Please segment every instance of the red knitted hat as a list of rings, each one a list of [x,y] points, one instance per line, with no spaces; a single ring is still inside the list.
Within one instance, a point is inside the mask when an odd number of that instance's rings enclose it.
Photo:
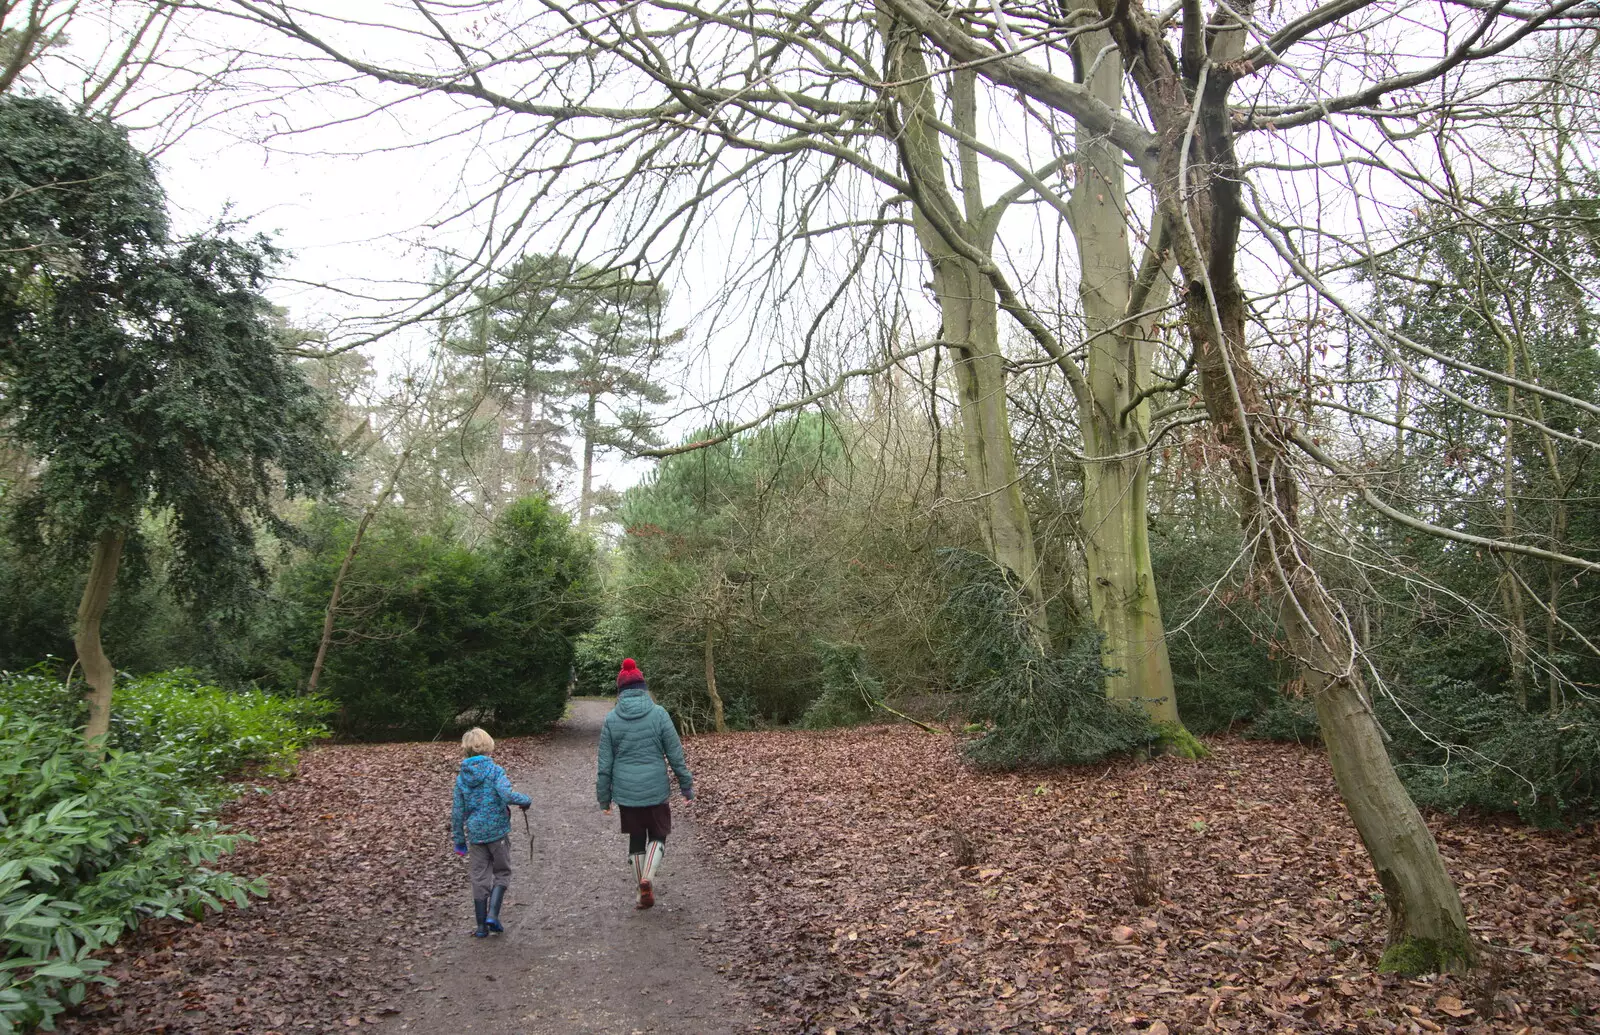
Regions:
[[[638,668],[634,659],[625,658],[617,677],[617,686],[619,690],[629,685],[646,682],[645,677]]]

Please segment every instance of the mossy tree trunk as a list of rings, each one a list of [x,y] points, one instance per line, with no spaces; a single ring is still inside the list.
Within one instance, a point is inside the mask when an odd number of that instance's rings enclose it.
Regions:
[[[1164,728],[1171,749],[1191,756],[1204,751],[1180,722],[1148,543],[1148,408],[1141,394],[1150,382],[1155,325],[1147,310],[1158,309],[1168,294],[1167,259],[1154,242],[1136,274],[1128,239],[1122,153],[1101,136],[1080,131],[1075,152],[1077,186],[1066,205],[1081,261],[1080,287],[1089,335],[1087,373],[1067,372],[1089,460],[1084,469],[1085,499],[1082,527],[1089,567],[1088,587],[1095,621],[1104,638],[1108,696],[1136,703]],[[949,74],[950,130],[935,127],[935,97],[920,41],[887,15],[880,18],[895,82],[902,168],[913,185],[913,218],[919,240],[933,265],[946,338],[982,347],[955,347],[966,455],[980,458],[977,489],[988,494],[987,540],[993,557],[1021,574],[1018,564],[1038,565],[1004,409],[996,287],[974,256],[989,256],[1008,196],[986,207],[981,196],[977,149],[967,142],[977,139],[976,71],[962,70]],[[1093,87],[1113,109],[1121,103],[1121,63],[1094,59],[1110,37],[1103,31],[1089,35],[1079,74],[1094,64]],[[946,186],[943,132],[954,140],[961,204]],[[1043,595],[1038,579],[1025,580],[1041,616]],[[1099,20],[1091,2],[1080,0],[1078,10],[1089,20]],[[1035,624],[1043,640],[1048,631],[1041,619]]]
[[[1217,15],[1208,27],[1196,4],[1185,8],[1181,63],[1176,63],[1159,27],[1142,7],[1098,0],[1099,8],[1142,96],[1157,136],[1152,182],[1185,280],[1184,315],[1195,348],[1202,397],[1228,455],[1239,491],[1246,541],[1255,543],[1254,570],[1273,594],[1306,690],[1313,697],[1337,784],[1383,887],[1391,925],[1382,968],[1408,973],[1467,970],[1476,959],[1460,900],[1430,832],[1387,757],[1378,723],[1365,693],[1357,643],[1315,568],[1314,554],[1300,531],[1299,477],[1291,459],[1296,430],[1269,406],[1266,381],[1249,356],[1245,297],[1237,275],[1238,245],[1243,216],[1242,173],[1237,159],[1226,97],[1239,68],[1228,62],[1238,51],[1253,4]]]
[[[956,382],[968,495],[977,503],[981,530],[989,557],[1013,572],[1025,590],[1032,625],[1041,643],[1049,642],[1045,592],[1030,517],[1023,498],[1009,418],[1004,363],[999,343],[999,310],[995,287],[970,252],[989,253],[1002,209],[984,207],[976,152],[965,144],[956,146],[961,199],[958,203],[945,178],[945,144],[936,125],[937,100],[919,40],[886,16],[879,21],[897,86],[893,87],[902,171],[913,188],[912,213],[916,236],[932,268],[934,290],[942,315],[942,337],[950,345]],[[954,73],[950,100],[955,130],[970,137],[976,136],[975,73]]]
[[[1079,259],[1079,293],[1085,319],[1088,394],[1077,400],[1086,455],[1082,522],[1092,611],[1103,640],[1109,697],[1137,704],[1166,731],[1169,747],[1190,756],[1202,750],[1181,725],[1148,541],[1149,429],[1148,389],[1152,383],[1156,328],[1154,315],[1171,295],[1162,231],[1158,227],[1136,272],[1130,242],[1123,153],[1104,136],[1077,124],[1074,186],[1067,205]],[[1073,54],[1076,76],[1099,101],[1116,111],[1122,107],[1123,67],[1106,30],[1078,35]],[[1092,0],[1071,0],[1069,8],[1087,24],[1099,19]]]

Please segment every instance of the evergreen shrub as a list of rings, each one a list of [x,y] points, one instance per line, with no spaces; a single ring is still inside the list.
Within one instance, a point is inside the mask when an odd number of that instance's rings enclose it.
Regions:
[[[1600,818],[1600,702],[1582,698],[1554,711],[1524,712],[1510,693],[1489,691],[1474,683],[1439,678],[1395,699],[1380,695],[1375,706],[1392,739],[1391,753],[1411,793],[1420,805],[1452,812],[1464,809],[1514,813],[1530,824],[1548,827]]]
[[[224,778],[250,769],[278,777],[290,773],[301,749],[329,732],[322,722],[336,708],[332,702],[320,697],[283,697],[252,689],[229,690],[202,682],[194,672],[179,670],[129,680],[118,685],[112,714],[112,742],[124,750],[181,754],[209,777]]]
[[[882,682],[869,672],[865,652],[859,644],[817,641],[816,648],[820,662],[820,679],[822,690],[802,716],[801,725],[811,730],[854,725],[867,721],[872,715],[876,702],[883,698]]]
[[[1320,731],[1314,703],[1309,698],[1288,696],[1280,694],[1243,730],[1243,736],[1248,739],[1293,742],[1305,744],[1320,742]]]
[[[573,641],[594,624],[593,547],[572,529],[567,517],[541,497],[520,500],[499,517],[492,540],[476,547],[417,532],[396,516],[372,525],[345,581],[333,638],[318,689],[340,705],[333,724],[345,736],[374,739],[430,738],[469,725],[493,722],[497,734],[540,731],[563,715],[574,656]],[[320,641],[327,599],[354,530],[351,522],[324,513],[313,520],[314,552],[286,573],[280,585],[295,609],[280,650],[304,678]]]
[[[1174,628],[1168,631],[1168,647],[1180,716],[1186,728],[1196,734],[1216,733],[1253,720],[1276,707],[1279,686],[1291,673],[1271,656],[1266,643],[1277,624],[1267,608],[1240,589],[1236,560],[1243,544],[1236,532],[1209,531],[1205,536],[1169,527],[1151,530],[1151,552],[1163,613]]]
[[[322,732],[314,723],[317,704],[229,693],[180,673],[125,684],[112,706],[116,715],[104,761],[82,745],[83,705],[78,691],[38,671],[0,675],[0,1035],[37,1026],[53,1031],[55,1016],[83,999],[92,983],[109,983],[95,954],[147,918],[196,915],[265,894],[264,882],[219,871],[214,865],[245,836],[222,830],[215,814],[234,790],[220,778],[257,763],[280,770],[292,764],[296,751]]]
[[[1094,631],[1083,631],[1060,656],[1045,656],[1031,632],[1021,590],[1012,576],[984,556],[965,550],[943,550],[940,555],[949,593],[941,614],[941,648],[954,685],[967,695],[971,717],[989,724],[989,730],[966,745],[968,756],[981,765],[1004,769],[1086,763],[1149,747],[1159,740],[1159,732],[1144,714],[1107,699],[1100,638]]]
[[[579,696],[610,696],[616,694],[616,677],[623,658],[630,656],[623,617],[613,614],[601,619],[593,629],[578,636],[574,643],[574,666],[576,674],[575,694]]]

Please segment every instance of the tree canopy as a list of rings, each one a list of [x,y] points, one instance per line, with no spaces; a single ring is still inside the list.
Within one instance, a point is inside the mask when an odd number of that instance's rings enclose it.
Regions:
[[[73,114],[51,100],[0,96],[0,374],[0,416],[32,461],[26,478],[8,492],[15,535],[63,559],[95,558],[79,617],[79,650],[97,694],[109,700],[111,671],[98,655],[98,628],[125,543],[138,540],[146,510],[167,512],[174,546],[171,576],[184,598],[200,609],[228,612],[263,573],[256,547],[257,528],[282,528],[274,507],[281,493],[324,493],[339,485],[340,461],[329,436],[322,402],[280,350],[272,310],[260,292],[276,253],[263,237],[240,241],[218,234],[175,240],[152,168],[116,126]],[[104,708],[91,717],[90,736],[104,733]]]

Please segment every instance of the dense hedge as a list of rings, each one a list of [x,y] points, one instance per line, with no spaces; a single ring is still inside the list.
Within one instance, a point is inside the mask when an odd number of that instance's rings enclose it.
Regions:
[[[340,705],[333,723],[342,735],[373,739],[431,738],[465,725],[493,722],[497,734],[539,730],[562,715],[574,658],[573,641],[593,625],[596,609],[592,547],[562,512],[540,497],[518,501],[501,516],[489,541],[472,546],[416,532],[401,521],[380,522],[370,529],[347,577],[333,639],[318,689]],[[289,608],[284,630],[270,645],[280,658],[274,675],[281,685],[303,684],[316,654],[332,584],[355,529],[350,521],[325,513],[313,521],[314,550],[286,572],[279,584]]]

